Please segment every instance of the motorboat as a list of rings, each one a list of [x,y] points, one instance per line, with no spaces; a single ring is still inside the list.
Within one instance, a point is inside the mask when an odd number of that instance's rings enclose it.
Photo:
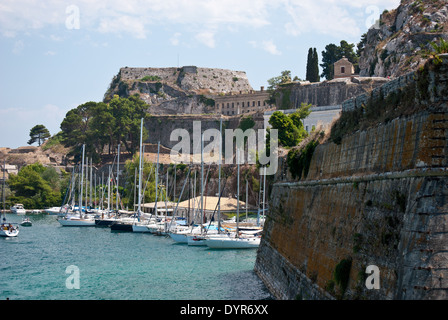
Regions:
[[[31,220],[27,217],[26,217],[24,218],[23,218],[21,223],[19,224],[22,226],[32,226],[32,224]]]
[[[23,215],[26,214],[26,211],[23,205],[24,204],[16,204],[10,208],[11,212],[19,215]]]

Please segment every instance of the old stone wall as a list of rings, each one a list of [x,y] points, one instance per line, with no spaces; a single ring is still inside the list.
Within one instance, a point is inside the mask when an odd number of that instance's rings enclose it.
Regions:
[[[281,95],[277,100],[277,105],[284,107],[281,109],[291,109],[300,107],[301,103],[306,103],[311,104],[314,106],[331,106],[340,105],[346,100],[372,90],[372,89],[381,85],[388,81],[388,79],[380,78],[345,78],[337,79],[315,83],[303,84],[296,84],[284,89]]]
[[[317,146],[312,156],[308,175],[300,180],[278,181],[274,184],[270,199],[270,208],[256,262],[255,270],[278,299],[448,299],[447,269],[448,253],[446,249],[448,230],[447,226],[448,212],[448,111],[446,97],[448,66],[445,56],[442,63],[425,69],[414,76],[418,91],[415,112],[344,135],[340,143],[327,142]],[[368,289],[365,282],[367,277],[366,268],[372,265],[377,266],[380,272],[379,289]],[[386,84],[385,92],[392,92],[403,89],[399,81]]]
[[[172,85],[176,84],[182,91],[199,93],[202,90],[205,93],[211,93],[244,92],[249,92],[252,88],[249,83],[246,73],[243,71],[237,71],[224,69],[210,68],[203,68],[192,66],[186,66],[188,67],[176,68],[121,68],[119,73],[121,81],[136,81],[140,80],[146,76],[156,76],[160,78],[160,81]]]
[[[177,140],[171,141],[170,137],[172,132],[177,129],[184,129],[188,131],[192,140],[193,137],[193,128],[195,120],[199,124],[198,128],[203,132],[208,129],[220,129],[220,119],[222,119],[223,127],[223,136],[225,133],[224,129],[237,129],[243,116],[241,115],[230,117],[224,117],[220,115],[178,115],[174,116],[164,115],[152,116],[145,122],[145,127],[147,128],[149,135],[145,143],[157,144],[160,140],[161,145],[171,148],[180,142]],[[251,116],[255,123],[253,130],[263,129],[264,123],[264,119],[262,113],[256,113],[251,115]],[[193,141],[191,140],[190,147],[192,152]]]

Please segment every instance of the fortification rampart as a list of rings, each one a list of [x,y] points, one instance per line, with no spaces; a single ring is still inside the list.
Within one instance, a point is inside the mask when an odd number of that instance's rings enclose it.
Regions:
[[[256,262],[255,270],[278,299],[448,299],[448,272],[446,266],[448,259],[446,244],[448,240],[448,170],[448,109],[447,105],[448,77],[448,57],[442,57],[440,63],[428,62],[424,69],[393,82],[378,90],[378,95],[388,95],[412,88],[415,92],[413,112],[343,136],[340,143],[327,142],[317,146],[311,159],[308,175],[300,180],[279,181],[274,184],[270,199],[270,208]],[[378,289],[368,288],[366,284],[366,266],[376,266],[379,271]]]

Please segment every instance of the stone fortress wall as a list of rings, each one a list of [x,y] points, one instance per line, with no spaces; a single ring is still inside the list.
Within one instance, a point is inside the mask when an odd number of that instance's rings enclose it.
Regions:
[[[442,56],[443,63],[389,82],[376,90],[374,94],[382,92],[383,97],[411,88],[416,92],[415,107],[409,113],[374,126],[345,135],[339,144],[326,142],[317,146],[312,156],[308,175],[300,180],[278,180],[273,186],[269,204],[270,208],[256,262],[255,270],[274,296],[280,299],[448,299],[448,272],[446,266],[448,259],[446,244],[448,240],[448,194],[447,190],[448,142],[448,56]],[[366,287],[366,266],[376,266],[379,271],[379,290]],[[349,112],[353,107],[345,107],[342,112]],[[345,285],[341,284],[340,278],[346,279]]]

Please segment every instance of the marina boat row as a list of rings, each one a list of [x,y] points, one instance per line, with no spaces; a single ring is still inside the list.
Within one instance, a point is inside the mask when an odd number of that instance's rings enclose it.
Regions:
[[[58,220],[62,226],[73,226],[84,227],[88,226],[109,227],[111,231],[122,232],[147,233],[169,237],[174,241],[192,246],[205,246],[224,249],[257,248],[260,243],[262,229],[259,208],[256,223],[240,223],[240,208],[246,208],[246,219],[248,215],[248,206],[237,197],[222,198],[223,188],[221,190],[221,171],[219,162],[219,180],[217,197],[213,197],[204,195],[204,185],[208,178],[204,176],[204,169],[203,152],[201,152],[200,189],[200,195],[196,196],[196,171],[194,171],[194,180],[193,197],[180,203],[187,181],[192,177],[191,166],[189,167],[177,202],[169,202],[168,197],[168,170],[166,174],[165,193],[159,190],[159,158],[160,142],[157,153],[157,163],[155,167],[155,202],[145,207],[150,209],[149,214],[142,211],[144,205],[142,201],[144,192],[142,192],[143,168],[143,157],[139,155],[138,174],[138,188],[136,210],[128,214],[118,211],[118,192],[116,211],[109,209],[110,198],[108,194],[108,209],[103,211],[89,212],[87,210],[69,209],[66,205],[65,210],[59,210],[59,215],[64,214]],[[82,148],[81,178],[79,195],[83,195],[83,189],[85,144]],[[143,155],[143,119],[141,119],[140,142],[140,155]],[[221,213],[237,213],[233,220],[222,220]],[[240,176],[239,160],[237,160],[237,194],[240,194],[239,186]],[[83,198],[77,200],[79,208],[87,208],[87,200],[85,200],[85,207],[83,207]],[[71,208],[75,208],[75,203],[73,199]],[[117,186],[119,169],[117,164]],[[264,213],[264,191],[263,193],[263,215]],[[237,147],[237,159],[239,159],[239,151]],[[111,181],[109,169],[108,183]],[[248,198],[246,181],[246,199]],[[120,153],[118,144],[118,158]],[[193,221],[186,224],[189,219]],[[200,145],[203,147],[203,140]]]

